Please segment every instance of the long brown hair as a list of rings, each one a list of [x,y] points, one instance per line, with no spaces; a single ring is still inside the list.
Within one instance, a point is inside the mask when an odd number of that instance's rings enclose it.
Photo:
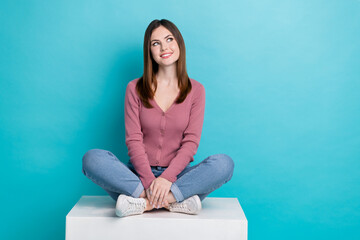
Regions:
[[[138,81],[136,87],[137,92],[142,102],[146,108],[153,108],[153,107],[148,100],[153,99],[157,86],[157,83],[155,74],[157,73],[159,66],[153,58],[150,50],[151,44],[150,46],[151,35],[154,29],[158,28],[162,25],[171,32],[177,42],[180,51],[180,55],[178,61],[176,62],[176,66],[178,82],[178,86],[180,90],[179,96],[174,103],[178,104],[183,102],[188,94],[191,90],[192,86],[186,70],[186,57],[185,44],[182,36],[180,32],[176,26],[171,21],[164,19],[158,20],[156,19],[151,22],[147,28],[145,32],[143,49],[144,57],[144,70],[143,75]],[[151,87],[154,83],[155,91],[153,91]]]

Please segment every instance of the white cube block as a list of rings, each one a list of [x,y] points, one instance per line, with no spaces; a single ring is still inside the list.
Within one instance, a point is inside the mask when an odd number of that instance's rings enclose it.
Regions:
[[[191,215],[179,213],[174,213],[164,209],[153,210],[140,215],[136,215],[120,218],[115,215],[115,201],[108,195],[106,196],[82,196],[78,202],[66,216],[66,240],[118,240],[122,239],[147,240],[172,239],[170,240],[209,239],[220,240],[229,239],[246,240],[248,224],[244,213],[237,199],[238,198],[217,198],[207,197],[202,202],[202,211],[197,215]]]

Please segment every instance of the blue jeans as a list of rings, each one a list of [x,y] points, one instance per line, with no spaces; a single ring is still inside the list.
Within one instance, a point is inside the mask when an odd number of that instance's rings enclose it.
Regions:
[[[109,151],[100,149],[91,149],[85,153],[82,159],[82,171],[88,178],[101,187],[116,201],[120,194],[124,194],[138,199],[144,189],[136,171],[130,161],[126,164],[122,163],[114,154]],[[170,190],[178,203],[194,195],[198,195],[202,201],[205,197],[231,179],[233,174],[234,164],[233,160],[227,154],[216,154],[208,157],[198,164],[192,166],[188,165],[177,177],[177,179],[171,186]],[[167,167],[150,167],[155,177],[160,176]]]

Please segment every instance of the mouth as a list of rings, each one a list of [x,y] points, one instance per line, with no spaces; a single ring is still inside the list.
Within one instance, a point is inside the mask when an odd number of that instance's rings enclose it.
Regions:
[[[161,54],[160,57],[163,58],[168,58],[173,54],[171,53],[163,53],[165,54]]]

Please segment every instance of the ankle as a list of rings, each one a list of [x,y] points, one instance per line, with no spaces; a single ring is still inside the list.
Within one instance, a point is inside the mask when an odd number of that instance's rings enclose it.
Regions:
[[[146,204],[145,211],[149,211],[153,209],[153,207],[150,203],[148,199],[149,198],[144,198],[146,202]]]
[[[166,198],[167,202],[170,204],[176,202],[176,200],[172,192],[170,191]]]
[[[140,194],[139,198],[146,198],[146,195],[145,190]]]

